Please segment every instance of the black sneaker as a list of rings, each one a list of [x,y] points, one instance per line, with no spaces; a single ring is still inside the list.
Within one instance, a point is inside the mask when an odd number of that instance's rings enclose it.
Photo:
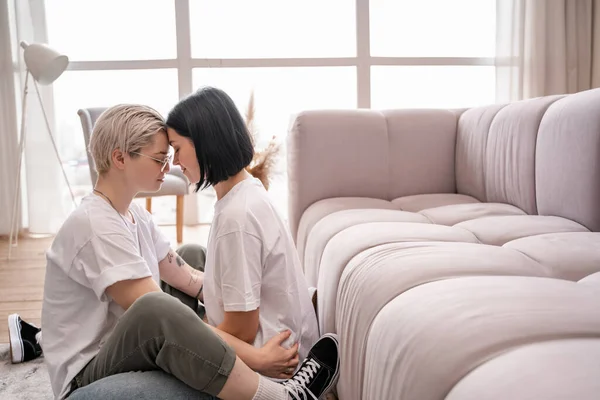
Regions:
[[[318,307],[317,288],[313,287],[309,287],[309,295],[311,299],[312,303],[315,313],[317,316],[318,318]]]
[[[339,354],[339,343],[337,335],[329,333],[322,336],[311,349],[307,357],[303,362],[293,377],[283,383],[292,399],[297,400],[319,399],[327,394],[337,382],[339,374],[340,361]]]
[[[22,320],[18,314],[12,314],[8,316],[9,338],[11,359],[12,363],[20,363],[32,360],[38,357],[42,354],[42,349],[35,336],[41,331],[41,329]]]

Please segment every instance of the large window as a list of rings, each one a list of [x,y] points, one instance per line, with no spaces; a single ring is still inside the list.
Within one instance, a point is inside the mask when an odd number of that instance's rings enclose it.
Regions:
[[[370,41],[371,55],[378,57],[484,57],[493,58],[495,54],[495,24],[496,0],[370,0]]]
[[[54,112],[61,152],[69,169],[71,181],[81,194],[88,192],[91,184],[80,124],[76,113],[79,108],[106,106],[124,102],[138,102],[150,105],[165,113],[182,97],[205,85],[217,86],[228,92],[241,110],[245,111],[250,95],[254,92],[259,145],[264,145],[275,135],[283,145],[292,116],[300,110],[323,108],[461,108],[493,103],[495,96],[495,0],[222,0],[86,0],[45,0],[48,42],[68,55],[71,61],[69,70],[54,83]],[[272,191],[281,212],[286,213],[285,148]],[[174,221],[171,206],[165,215],[158,215],[159,222]],[[166,208],[154,207],[157,213]]]
[[[354,0],[292,0],[254,0],[250,1],[238,0],[190,0],[190,26],[192,58],[289,58],[312,57],[356,57],[356,9]]]
[[[148,60],[163,59],[173,59],[177,57],[175,17],[175,9],[173,0],[95,0],[45,0],[46,8],[46,18],[49,43],[69,56],[72,61]]]
[[[252,92],[255,97],[256,126],[261,143],[265,146],[272,136],[285,137],[292,115],[299,110],[330,108],[356,108],[356,69],[352,67],[272,67],[260,68],[198,68],[193,70],[193,87],[210,85],[222,88],[231,96],[240,110],[245,110]]]
[[[460,108],[493,103],[495,95],[495,68],[491,66],[375,66],[371,67],[371,106],[376,109],[395,108]]]

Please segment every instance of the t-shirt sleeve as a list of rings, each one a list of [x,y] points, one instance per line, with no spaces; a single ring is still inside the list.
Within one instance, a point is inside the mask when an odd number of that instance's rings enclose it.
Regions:
[[[165,259],[165,258],[171,249],[171,245],[170,242],[164,234],[163,234],[155,223],[153,219],[150,219],[150,223],[152,238],[156,252],[156,256],[159,263],[160,262]]]
[[[260,302],[262,275],[262,242],[257,236],[241,231],[235,231],[219,237],[215,240],[214,265],[215,269],[214,273],[216,284],[220,285],[224,310],[226,312],[243,312],[255,310],[260,306]]]
[[[100,301],[108,301],[108,297],[105,293],[106,288],[120,281],[138,279],[153,276],[146,262],[139,253],[139,249],[131,236],[120,234],[105,234],[92,237],[88,243],[81,249],[78,259],[74,264],[69,273],[71,278],[81,283],[86,282],[93,290]]]

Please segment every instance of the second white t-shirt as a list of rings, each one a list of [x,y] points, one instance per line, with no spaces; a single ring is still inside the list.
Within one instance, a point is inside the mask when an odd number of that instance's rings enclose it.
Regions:
[[[259,308],[259,327],[254,343],[255,347],[262,347],[270,338],[289,328],[293,335],[283,345],[287,347],[298,341],[300,361],[305,358],[318,337],[317,320],[293,240],[288,229],[272,204],[261,182],[255,178],[249,178],[237,184],[215,204],[215,213],[209,237],[205,269],[204,300],[208,320],[211,325],[216,326],[223,322],[225,312],[247,312]]]

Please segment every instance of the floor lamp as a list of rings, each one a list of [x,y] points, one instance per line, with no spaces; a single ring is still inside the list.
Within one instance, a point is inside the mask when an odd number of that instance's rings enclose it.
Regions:
[[[25,148],[26,138],[26,129],[27,97],[30,77],[32,77],[33,84],[43,113],[45,124],[64,177],[70,192],[73,202],[76,206],[75,198],[60,157],[50,126],[41,96],[39,91],[38,84],[44,85],[48,85],[54,82],[67,68],[69,61],[67,56],[61,54],[44,44],[33,43],[33,45],[23,41],[19,44],[24,50],[24,59],[26,67],[25,83],[22,98],[22,110],[17,170],[15,182],[15,188],[12,208],[11,229],[10,233],[8,257],[10,260],[12,247],[18,245],[18,229],[19,225],[17,217],[20,200],[20,189],[22,161]]]

